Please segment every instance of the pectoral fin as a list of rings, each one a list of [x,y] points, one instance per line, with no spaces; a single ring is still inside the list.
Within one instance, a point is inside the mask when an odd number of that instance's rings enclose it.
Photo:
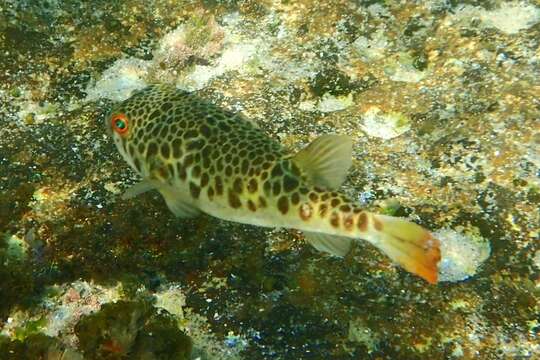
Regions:
[[[155,189],[157,187],[151,182],[146,180],[142,180],[142,181],[132,185],[124,191],[125,192],[121,195],[121,199],[125,200],[130,199],[145,192]]]
[[[351,246],[352,240],[351,238],[324,234],[325,233],[308,232],[304,232],[305,238],[308,243],[309,243],[319,251],[328,253],[335,256],[344,257],[349,251]]]
[[[352,164],[352,141],[350,137],[343,135],[323,135],[314,140],[311,144],[296,154],[293,158],[294,162],[303,170],[314,185],[329,189],[335,189],[339,187],[345,179],[348,170]]]
[[[195,205],[191,203],[186,195],[181,192],[170,187],[163,186],[159,188],[159,190],[163,197],[168,207],[175,216],[179,218],[192,218],[196,217],[202,213]]]

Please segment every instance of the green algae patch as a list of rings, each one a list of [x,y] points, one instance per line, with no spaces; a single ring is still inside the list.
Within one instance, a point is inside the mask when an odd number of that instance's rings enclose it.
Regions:
[[[25,260],[27,256],[28,246],[23,239],[15,235],[10,235],[6,235],[4,240],[5,242],[5,253],[9,261],[15,261],[19,262]]]

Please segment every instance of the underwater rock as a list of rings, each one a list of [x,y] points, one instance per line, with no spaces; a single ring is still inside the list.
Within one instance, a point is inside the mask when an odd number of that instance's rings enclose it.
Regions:
[[[310,88],[313,94],[317,96],[321,96],[327,93],[334,96],[347,94],[355,87],[351,81],[350,77],[341,71],[335,68],[325,67],[325,68],[317,72],[314,77],[310,81]]]
[[[299,106],[300,109],[306,111],[319,111],[323,113],[327,113],[344,110],[353,105],[354,105],[353,97],[352,93],[346,96],[334,96],[326,92],[319,101],[311,100],[307,100],[300,103]]]
[[[422,80],[426,76],[426,72],[419,70],[424,70],[426,67],[425,60],[419,59],[418,55],[415,57],[407,53],[399,53],[386,61],[384,71],[391,80],[403,82],[416,83]]]
[[[150,82],[170,82],[174,79],[191,64],[204,63],[220,53],[223,47],[223,42],[225,34],[222,28],[218,25],[213,16],[196,13],[191,16],[187,21],[176,29],[168,33],[161,39],[157,48],[153,53],[154,58],[151,62],[149,73],[149,78]]]
[[[445,282],[456,282],[465,280],[475,275],[479,268],[490,255],[491,250],[489,241],[477,235],[469,233],[464,233],[449,229],[444,229],[435,232],[434,235],[440,240],[441,246],[441,260],[439,264],[439,280]]]
[[[362,122],[361,129],[366,132],[370,136],[380,138],[384,140],[392,139],[401,135],[410,129],[410,121],[405,115],[398,113],[384,113],[379,107],[370,107],[361,117]]]
[[[86,101],[94,101],[103,98],[109,99],[115,101],[122,101],[129,97],[132,91],[144,88],[147,85],[146,80],[151,63],[148,61],[132,58],[126,59],[119,59],[101,75],[101,77],[96,83],[89,83],[86,92],[87,94]]]
[[[64,360],[84,360],[83,355],[71,348],[67,348],[55,338],[47,336],[41,333],[34,333],[23,339],[9,340],[6,338],[0,337],[0,358],[7,360],[30,359]]]
[[[16,235],[12,235],[6,234],[3,240],[5,243],[6,248],[5,249],[5,253],[8,261],[14,261],[19,262],[25,260],[27,256],[28,246],[24,240],[20,238]]]
[[[529,29],[540,21],[540,9],[536,6],[522,2],[502,2],[499,7],[487,10],[478,7],[474,7],[469,5],[461,7],[456,13],[454,18],[459,21],[466,19],[476,18],[481,20],[483,27],[494,27],[506,34],[516,34],[523,30]]]
[[[386,36],[382,30],[377,30],[368,37],[362,36],[358,37],[353,44],[354,53],[367,63],[374,62],[383,59],[386,55],[386,51],[390,44],[390,40]]]
[[[117,358],[122,357],[152,359],[190,359],[191,349],[191,340],[177,326],[176,319],[164,314],[158,314],[149,303],[142,301],[117,301],[119,302],[105,304],[98,312],[83,317],[75,327],[81,349],[85,356],[92,358]]]

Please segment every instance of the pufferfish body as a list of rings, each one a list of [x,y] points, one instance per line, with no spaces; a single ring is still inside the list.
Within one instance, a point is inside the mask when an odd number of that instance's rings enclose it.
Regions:
[[[352,142],[349,137],[340,135],[322,135],[296,154],[291,154],[242,115],[221,108],[195,95],[167,85],[152,85],[136,93],[116,106],[106,120],[107,128],[122,156],[143,180],[126,191],[123,198],[129,198],[146,191],[156,189],[161,193],[169,209],[178,217],[189,218],[204,213],[226,220],[261,226],[293,228],[303,231],[307,242],[319,250],[338,256],[347,255],[353,240],[367,240],[404,268],[432,283],[437,283],[437,265],[440,259],[439,242],[425,228],[403,219],[371,213],[363,209],[336,190],[341,185],[352,162]]]

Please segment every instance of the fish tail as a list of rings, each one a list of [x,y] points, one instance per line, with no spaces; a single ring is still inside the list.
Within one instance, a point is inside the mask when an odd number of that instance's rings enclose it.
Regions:
[[[430,283],[435,284],[438,279],[438,263],[441,258],[439,241],[433,237],[431,233],[422,227],[416,224],[400,218],[382,215],[370,214],[370,225],[366,235],[371,242],[382,251],[391,259],[406,270],[421,277]]]

